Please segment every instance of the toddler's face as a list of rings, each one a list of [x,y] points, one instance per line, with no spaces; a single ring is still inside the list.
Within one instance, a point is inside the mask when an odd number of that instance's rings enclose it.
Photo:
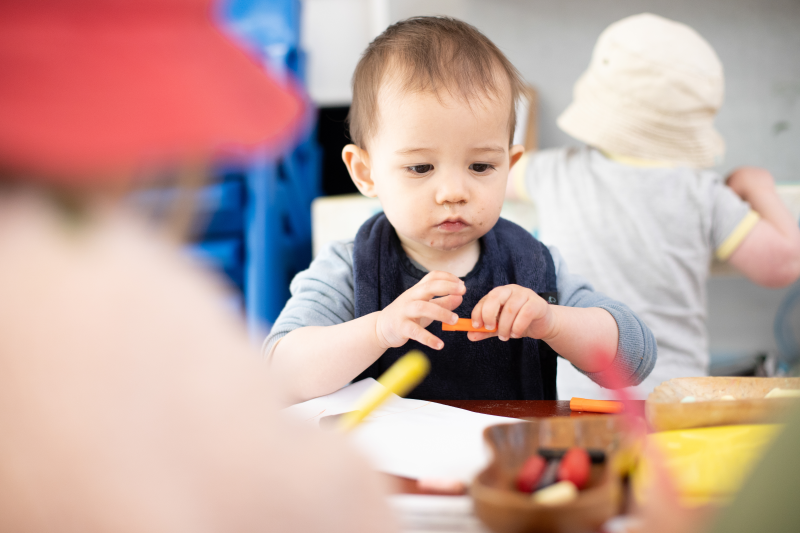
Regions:
[[[498,220],[503,202],[510,165],[521,155],[522,146],[509,147],[509,103],[505,100],[485,98],[468,103],[453,98],[445,91],[438,96],[431,92],[404,92],[397,90],[382,90],[379,95],[378,130],[368,144],[369,174],[374,187],[371,192],[379,198],[387,217],[396,230],[404,246],[425,246],[445,252],[454,251],[474,242],[490,230]]]

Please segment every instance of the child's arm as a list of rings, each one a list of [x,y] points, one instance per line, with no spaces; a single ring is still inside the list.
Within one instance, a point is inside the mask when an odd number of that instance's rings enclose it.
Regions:
[[[271,355],[272,368],[288,386],[287,391],[293,401],[301,401],[334,392],[348,383],[382,355],[388,348],[403,346],[410,338],[437,350],[444,346],[443,342],[425,329],[434,320],[455,324],[458,317],[451,311],[460,305],[466,289],[462,280],[451,274],[443,272],[430,272],[416,285],[405,292],[384,310],[336,325],[321,327],[303,327],[291,331],[274,346]]]
[[[800,277],[800,228],[778,195],[773,178],[769,172],[763,169],[752,167],[743,167],[733,172],[727,179],[727,185],[756,211],[761,218],[727,260],[754,282],[767,287],[781,287],[791,284]]]
[[[483,298],[477,313],[473,313],[473,320],[496,323],[504,339],[522,333],[533,338],[543,338],[552,348],[595,382],[606,388],[618,388],[637,385],[651,373],[657,360],[657,344],[654,336],[645,323],[625,305],[594,290],[587,280],[570,272],[557,248],[549,247],[556,273],[559,306],[548,304],[532,291],[516,286],[496,288]],[[491,335],[470,333],[469,339],[478,341]]]
[[[516,285],[508,285],[494,289],[475,306],[472,313],[473,326],[491,329],[497,324],[497,332],[491,333],[469,332],[469,340],[478,341],[497,335],[503,342],[511,338],[529,337],[543,340],[560,355],[585,372],[593,373],[605,371],[612,363],[618,351],[619,330],[614,317],[602,308],[584,308],[550,305],[532,290]]]

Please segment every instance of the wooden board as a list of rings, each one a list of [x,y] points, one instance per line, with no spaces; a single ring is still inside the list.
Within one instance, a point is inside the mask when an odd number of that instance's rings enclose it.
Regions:
[[[763,398],[771,389],[778,387],[784,389],[800,389],[800,378],[711,377],[689,377],[669,380],[656,387],[645,402],[646,419],[652,428],[657,431],[726,425],[764,423],[780,421],[787,411],[800,403],[797,399],[778,398],[768,399]],[[685,396],[693,396],[697,400],[693,403],[680,403]],[[735,396],[736,400],[720,400],[725,395]]]
[[[609,466],[622,438],[623,418],[618,415],[596,415],[589,417],[537,419],[527,423],[492,426],[485,430],[484,437],[492,449],[494,458],[491,464],[475,478],[470,489],[477,517],[496,533],[563,533],[579,531],[597,531],[602,524],[619,512],[621,501],[621,482],[618,475]],[[524,461],[541,447],[567,448],[574,445],[605,450],[607,455],[606,464],[593,466],[588,487],[581,491],[577,499],[569,503],[551,506],[534,503],[530,495],[515,490],[516,477]]]

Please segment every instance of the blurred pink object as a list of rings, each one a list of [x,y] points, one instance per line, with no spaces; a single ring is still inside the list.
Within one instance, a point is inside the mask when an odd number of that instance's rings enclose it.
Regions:
[[[245,150],[267,146],[277,149],[296,133],[304,113],[304,103],[298,92],[271,79],[265,70],[227,39],[214,24],[212,0],[0,0],[0,144],[0,163],[26,179],[71,184],[126,179],[143,166],[172,164],[199,157],[240,155]]]

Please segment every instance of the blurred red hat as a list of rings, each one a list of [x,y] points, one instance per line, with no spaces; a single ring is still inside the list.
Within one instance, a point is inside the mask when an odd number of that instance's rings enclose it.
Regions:
[[[164,163],[200,156],[242,153],[241,149],[280,144],[297,132],[305,106],[297,90],[279,84],[214,26],[212,0],[0,0],[0,165],[54,182],[71,183],[85,182],[144,165]]]

